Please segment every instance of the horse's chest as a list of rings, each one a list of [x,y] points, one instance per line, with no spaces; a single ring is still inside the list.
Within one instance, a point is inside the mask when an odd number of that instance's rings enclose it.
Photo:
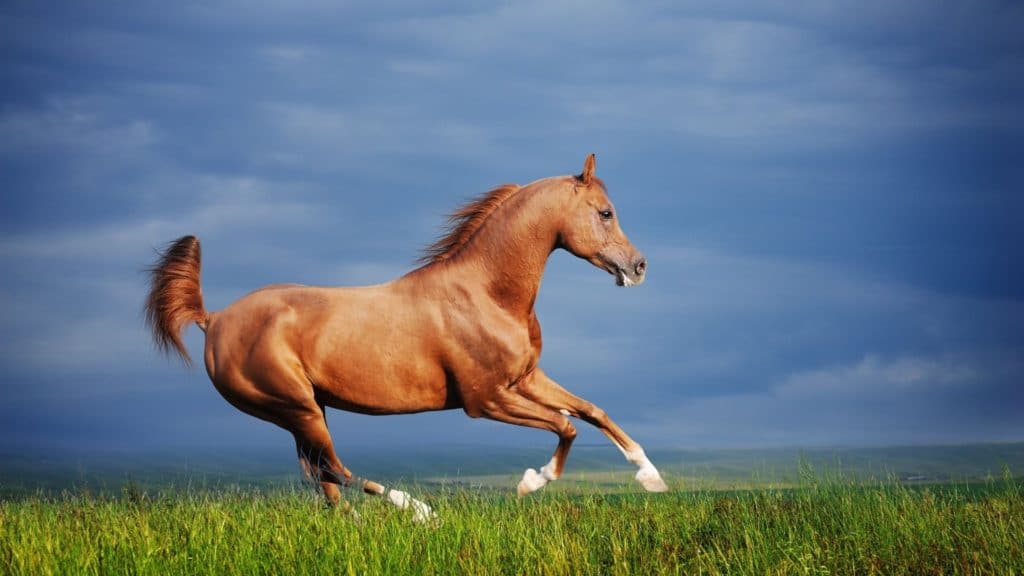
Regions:
[[[509,379],[516,379],[533,365],[536,360],[528,332],[524,330],[512,332],[482,334],[478,340],[471,343],[472,354],[482,367],[497,375],[503,374]]]

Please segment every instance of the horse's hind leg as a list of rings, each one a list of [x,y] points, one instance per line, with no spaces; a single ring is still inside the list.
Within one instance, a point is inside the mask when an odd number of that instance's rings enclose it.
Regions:
[[[343,501],[338,485],[325,480],[321,482],[321,475],[320,470],[322,466],[319,460],[309,447],[302,442],[296,436],[296,448],[300,467],[305,478],[314,485],[319,485],[320,489],[329,505],[336,505],[340,503],[347,512],[350,508],[348,502]]]
[[[315,421],[313,416],[298,418],[296,423],[291,427],[296,443],[297,453],[300,465],[306,477],[319,484],[327,502],[331,505],[336,505],[342,502],[339,485],[346,485],[351,482],[352,475],[336,456],[322,412],[319,413],[319,423],[310,423]],[[348,508],[347,502],[343,505]]]
[[[341,462],[335,453],[322,410],[318,406],[317,410],[293,419],[291,429],[295,437],[300,460],[305,459],[304,468],[308,467],[311,477],[319,482],[328,501],[333,504],[341,500],[339,486],[349,487],[353,482],[354,478],[352,474]],[[363,478],[359,483],[365,493],[383,497],[401,509],[412,508],[415,521],[425,521],[435,516],[429,506],[399,490],[389,490],[378,483]]]

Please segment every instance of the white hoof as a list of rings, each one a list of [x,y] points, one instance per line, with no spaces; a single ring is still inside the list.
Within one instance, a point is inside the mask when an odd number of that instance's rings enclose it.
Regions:
[[[387,495],[388,500],[392,502],[397,508],[403,509],[413,508],[413,520],[418,523],[424,523],[435,519],[438,517],[427,504],[412,497],[400,490],[390,490]]]
[[[437,514],[426,504],[418,500],[414,500],[412,505],[414,509],[413,521],[417,523],[426,523],[436,521],[438,518]]]
[[[545,476],[539,473],[535,469],[531,468],[525,471],[522,479],[518,485],[517,494],[521,497],[533,492],[541,488],[547,484],[548,480]]]
[[[664,492],[668,491],[668,487],[661,477],[655,466],[651,465],[643,467],[636,473],[635,478],[643,487],[646,490],[650,492]]]

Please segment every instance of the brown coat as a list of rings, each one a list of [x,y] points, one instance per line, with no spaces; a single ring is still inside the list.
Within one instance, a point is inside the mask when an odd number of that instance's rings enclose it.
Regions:
[[[576,431],[566,415],[581,418],[597,426],[641,469],[638,478],[649,489],[662,490],[665,486],[640,447],[597,407],[565,391],[537,367],[543,342],[534,304],[548,256],[561,247],[614,275],[619,285],[638,285],[645,279],[646,261],[623,234],[603,183],[594,176],[594,155],[590,155],[580,176],[551,177],[523,186],[508,185],[493,190],[453,214],[450,232],[427,250],[423,266],[391,282],[365,287],[270,286],[253,292],[223,310],[211,313],[204,310],[199,286],[200,252],[198,239],[187,235],[172,244],[152,271],[152,286],[146,315],[161,348],[173,347],[189,360],[179,334],[190,321],[206,330],[205,362],[209,376],[219,392],[237,408],[292,432],[304,469],[321,483],[329,501],[339,499],[336,484],[348,485],[352,476],[335,454],[322,412],[326,406],[368,414],[393,414],[462,408],[469,415],[551,430],[560,437],[553,459],[539,474],[529,469],[520,485],[520,495],[559,477]],[[383,494],[378,484],[365,482],[364,489]]]

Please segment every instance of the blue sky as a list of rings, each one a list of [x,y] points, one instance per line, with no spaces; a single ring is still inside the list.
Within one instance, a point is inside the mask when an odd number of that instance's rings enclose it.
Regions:
[[[0,10],[0,172],[3,176],[0,240],[0,446],[152,448],[251,444],[293,449],[287,433],[235,411],[215,393],[202,368],[190,371],[156,354],[142,324],[145,275],[155,247],[187,233],[203,240],[205,303],[214,310],[266,283],[368,284],[403,274],[457,204],[496,185],[578,172],[592,151],[629,236],[650,258],[650,278],[640,289],[618,290],[605,273],[562,252],[552,256],[537,307],[546,338],[542,366],[565,386],[602,406],[645,445],[695,447],[963,442],[1024,439],[1024,280],[1020,252],[1024,236],[1024,4],[1002,2],[774,2],[758,3],[531,2],[518,4],[386,2],[361,7],[303,0],[267,6],[240,2],[6,2]],[[343,458],[346,444],[553,443],[546,433],[467,419],[461,412],[377,418],[333,412],[329,418]],[[195,356],[202,346],[194,327],[186,339]],[[603,442],[603,436],[586,428],[580,442]]]

